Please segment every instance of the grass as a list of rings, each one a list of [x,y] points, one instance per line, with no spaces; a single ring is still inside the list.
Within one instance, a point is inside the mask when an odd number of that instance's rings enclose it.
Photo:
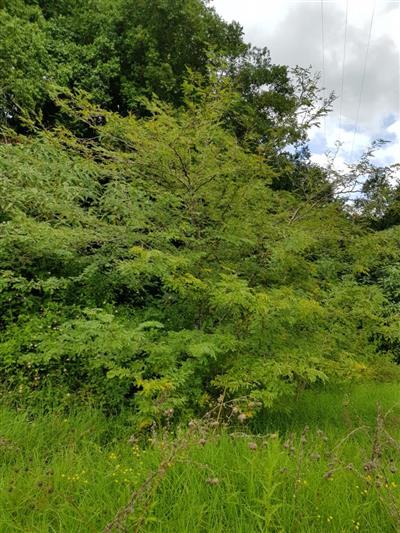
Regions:
[[[253,425],[253,434],[243,432],[243,428],[229,429],[201,428],[182,432],[173,443],[171,437],[157,435],[148,443],[129,442],[132,431],[128,413],[111,419],[92,409],[67,416],[54,414],[31,417],[3,406],[0,411],[0,532],[9,532],[100,532],[127,503],[133,491],[137,490],[133,512],[119,522],[127,531],[208,533],[299,532],[395,532],[400,530],[400,434],[400,384],[374,384],[358,386],[348,391],[307,392],[299,400],[290,414],[270,414]],[[381,404],[381,414],[377,416],[377,401]],[[157,472],[150,481],[148,477],[151,471]]]

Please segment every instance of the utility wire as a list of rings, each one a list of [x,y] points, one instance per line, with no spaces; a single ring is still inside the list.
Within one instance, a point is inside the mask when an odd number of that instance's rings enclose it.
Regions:
[[[323,0],[320,0],[321,16],[321,30],[322,52],[322,77],[323,93],[324,98],[325,96],[325,87],[326,83],[325,78],[325,43],[324,20],[324,11]],[[326,116],[324,116],[324,130],[325,142],[326,140]]]
[[[376,0],[374,0],[370,23],[368,40],[367,45],[364,61],[362,76],[360,91],[359,96],[355,126],[354,130],[351,150],[350,157],[350,162],[352,159],[354,148],[356,135],[358,132],[358,125],[360,113],[362,99],[364,88],[366,73],[367,64],[370,45],[372,33],[373,23],[375,14],[376,6]]]
[[[345,66],[346,56],[347,36],[348,18],[348,14],[349,0],[346,0],[346,10],[345,19],[344,42],[343,51],[342,66],[341,87],[340,100],[339,123],[339,130],[341,130],[342,122],[343,99],[344,97],[344,88]]]

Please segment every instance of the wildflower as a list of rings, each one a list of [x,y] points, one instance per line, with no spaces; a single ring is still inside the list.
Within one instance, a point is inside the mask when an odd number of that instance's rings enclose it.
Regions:
[[[141,456],[140,455],[140,449],[137,445],[133,445],[135,446],[132,446],[132,453],[137,457]]]
[[[218,485],[219,483],[220,482],[218,478],[208,478],[206,481],[207,484],[212,485]]]
[[[248,448],[251,450],[256,450],[257,448],[257,444],[254,442],[249,442],[248,444]]]

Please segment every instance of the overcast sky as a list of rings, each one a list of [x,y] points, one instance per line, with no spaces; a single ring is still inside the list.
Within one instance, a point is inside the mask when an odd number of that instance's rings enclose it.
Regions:
[[[400,0],[347,0],[324,0],[321,8],[321,0],[212,0],[212,4],[220,15],[228,21],[237,20],[243,27],[246,40],[259,47],[267,46],[270,50],[273,62],[290,65],[311,66],[321,73],[327,92],[333,90],[337,96],[333,112],[326,120],[326,124],[311,132],[311,147],[316,161],[323,162],[325,150],[333,147],[336,140],[340,140],[344,143],[338,159],[338,165],[356,158],[375,138],[384,138],[392,142],[379,151],[379,162],[386,163],[400,162]],[[346,22],[346,4],[347,8],[347,27]]]

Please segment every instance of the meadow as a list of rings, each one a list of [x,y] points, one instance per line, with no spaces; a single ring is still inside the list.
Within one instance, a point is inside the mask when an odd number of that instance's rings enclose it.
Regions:
[[[400,529],[400,476],[398,470],[400,455],[400,386],[396,384],[363,384],[340,390],[306,391],[287,412],[275,411],[243,425],[231,422],[228,427],[214,419],[190,422],[181,428],[170,428],[132,435],[133,425],[129,411],[107,417],[95,408],[66,413],[39,413],[19,412],[3,404],[0,413],[0,529],[1,533],[132,531],[159,532],[233,532],[238,533],[273,532],[394,532]]]

